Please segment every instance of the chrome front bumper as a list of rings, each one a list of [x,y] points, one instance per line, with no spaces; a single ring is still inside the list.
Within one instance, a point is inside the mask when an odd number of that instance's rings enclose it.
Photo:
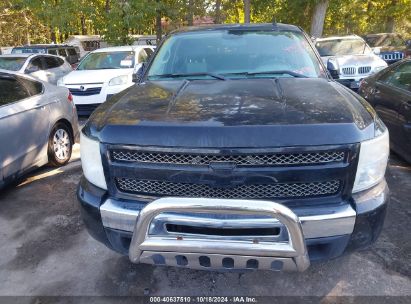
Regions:
[[[162,198],[152,202],[142,209],[136,222],[129,251],[130,260],[135,263],[162,264],[176,266],[184,266],[188,268],[205,269],[266,269],[292,271],[304,271],[309,267],[310,263],[300,220],[291,210],[280,204],[269,201],[237,200],[190,198]],[[161,214],[171,212],[175,213],[208,214],[221,214],[259,216],[271,217],[273,224],[281,223],[286,229],[288,236],[286,242],[277,242],[252,239],[220,239],[198,234],[186,235],[156,235],[150,234],[150,228],[155,217]]]

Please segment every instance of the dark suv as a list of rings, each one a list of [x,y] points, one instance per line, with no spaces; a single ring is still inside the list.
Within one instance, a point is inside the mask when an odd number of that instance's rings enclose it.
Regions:
[[[12,54],[31,53],[36,53],[49,54],[61,56],[65,58],[72,66],[79,62],[80,57],[78,47],[68,45],[60,44],[40,44],[38,45],[30,45],[15,47],[12,50]]]
[[[304,271],[312,261],[334,258],[354,249],[367,246],[376,240],[382,228],[388,197],[388,189],[384,178],[389,152],[388,130],[366,101],[332,79],[307,35],[299,27],[282,24],[255,24],[251,25],[224,25],[188,29],[171,34],[165,39],[148,64],[136,74],[137,84],[116,95],[97,109],[82,129],[81,140],[81,156],[84,175],[80,182],[77,193],[86,226],[93,237],[116,251],[129,256],[132,262],[179,266],[200,269],[260,269]]]

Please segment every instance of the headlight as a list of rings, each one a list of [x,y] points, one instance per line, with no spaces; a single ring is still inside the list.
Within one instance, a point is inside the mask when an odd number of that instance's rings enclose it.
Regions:
[[[57,86],[64,86],[64,77],[62,77],[58,79],[57,82]]]
[[[378,66],[374,68],[374,73],[376,73],[386,68],[388,66]]]
[[[353,192],[358,192],[369,188],[379,183],[384,177],[387,165],[389,154],[389,134],[387,129],[377,137],[371,140],[365,141],[361,143],[359,158],[356,176],[353,189]]]
[[[113,78],[110,80],[108,85],[111,86],[127,84],[129,76],[127,75],[121,75],[123,76],[118,76]]]
[[[99,142],[91,139],[86,136],[81,131],[80,140],[80,150],[81,160],[83,172],[87,180],[91,183],[103,189],[107,190],[107,186],[104,174],[101,157],[100,150],[100,146]]]

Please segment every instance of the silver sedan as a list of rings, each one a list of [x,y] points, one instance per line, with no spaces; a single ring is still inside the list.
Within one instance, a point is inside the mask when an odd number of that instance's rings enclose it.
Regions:
[[[0,69],[3,69],[18,72],[23,74],[27,74],[41,80],[56,84],[58,79],[64,76],[72,71],[72,67],[70,65],[63,57],[46,54],[29,54],[24,53],[20,54],[0,55]]]
[[[78,125],[76,109],[68,89],[52,85],[38,80],[32,77],[0,69],[0,188],[5,184],[16,179],[23,174],[34,168],[39,167],[48,163],[54,166],[63,166],[70,160],[73,145],[78,136]]]

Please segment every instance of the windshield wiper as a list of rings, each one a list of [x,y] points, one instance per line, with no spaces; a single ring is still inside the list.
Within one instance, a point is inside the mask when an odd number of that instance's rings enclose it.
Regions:
[[[278,70],[274,71],[269,71],[251,72],[240,72],[228,73],[226,74],[237,75],[244,75],[248,76],[259,75],[269,75],[271,74],[276,75],[287,74],[294,77],[299,78],[308,78],[308,76],[302,74],[287,70]]]
[[[201,76],[208,76],[212,77],[216,79],[222,80],[226,80],[227,79],[223,76],[218,74],[204,72],[200,72],[198,73],[176,73],[164,74],[150,75],[149,77],[169,78],[177,78]]]

